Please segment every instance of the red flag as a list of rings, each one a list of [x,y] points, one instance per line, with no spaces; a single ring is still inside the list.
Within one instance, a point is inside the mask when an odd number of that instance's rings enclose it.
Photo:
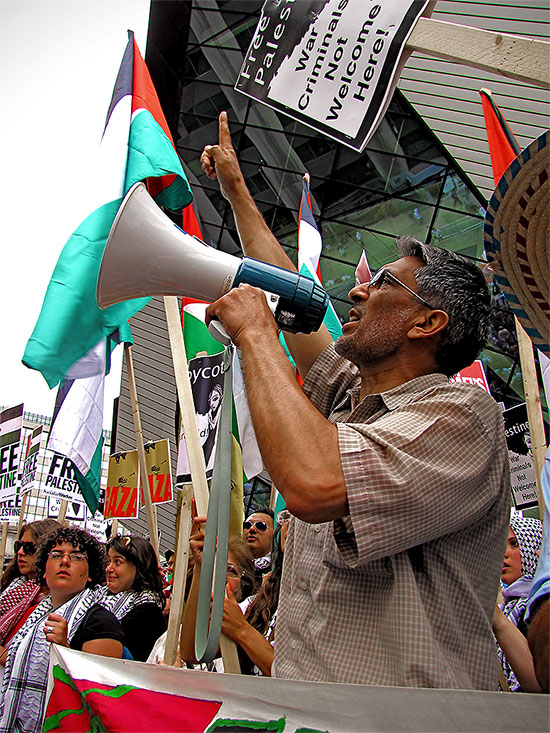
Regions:
[[[500,110],[493,100],[490,90],[484,88],[480,90],[487,133],[495,186],[497,186],[500,179],[505,171],[521,151],[520,147]]]

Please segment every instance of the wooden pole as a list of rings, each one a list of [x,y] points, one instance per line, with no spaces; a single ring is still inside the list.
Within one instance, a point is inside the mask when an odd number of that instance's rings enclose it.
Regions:
[[[57,520],[62,524],[65,522],[65,519],[68,506],[68,501],[64,499],[62,499],[60,503],[60,507]]]
[[[199,437],[184,342],[177,296],[164,296],[164,304],[170,343],[183,431],[185,438],[193,491],[198,515],[206,517],[209,496],[203,452]],[[174,664],[183,612],[183,588],[182,595],[173,596],[170,611],[164,661],[168,664]],[[173,588],[173,595],[176,588],[176,573],[180,563],[181,569],[178,576],[183,577],[183,568],[187,569],[189,538],[191,524],[180,514],[178,537],[175,560]],[[235,643],[222,634],[220,638],[220,644],[225,672],[240,674],[240,667]],[[186,501],[187,497],[182,497],[182,507]]]
[[[0,568],[3,572],[4,561],[5,557],[6,546],[8,530],[9,522],[2,522],[2,529],[0,543]]]
[[[21,504],[21,508],[19,517],[17,530],[16,537],[19,538],[22,527],[24,523],[24,519],[26,511],[27,500],[28,492],[27,492],[22,495]]]
[[[175,664],[179,641],[181,621],[183,615],[185,599],[185,592],[189,553],[189,540],[191,525],[191,506],[193,495],[193,488],[191,483],[185,483],[178,495],[178,507],[177,536],[175,548],[175,554],[172,585],[172,595],[165,648],[164,663],[171,666]]]
[[[507,78],[513,79],[544,88],[550,88],[550,64],[548,63],[550,43],[541,40],[497,32],[421,17],[415,25],[406,43],[406,49],[464,64],[474,68],[499,74]]]
[[[117,536],[118,532],[118,520],[119,519],[115,518],[112,520],[111,527],[111,537]]]
[[[541,522],[544,517],[544,500],[541,483],[541,476],[545,458],[546,448],[546,443],[541,402],[532,342],[518,319],[514,316],[516,327],[519,354],[523,380],[533,460],[536,477],[539,512]]]
[[[150,541],[158,558],[159,554],[157,522],[155,507],[152,502],[148,481],[148,474],[138,402],[132,355],[130,346],[125,346],[124,352],[127,370],[132,413],[138,454],[138,460],[140,471],[140,481],[144,499],[146,510]]]

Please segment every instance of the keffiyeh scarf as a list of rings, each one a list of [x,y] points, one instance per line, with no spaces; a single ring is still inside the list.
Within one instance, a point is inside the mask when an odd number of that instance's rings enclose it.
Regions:
[[[0,733],[40,733],[41,729],[47,690],[50,643],[46,640],[43,627],[52,609],[51,596],[47,596],[35,609],[11,642],[4,672],[0,709]],[[67,620],[68,625],[67,638],[71,640],[88,610],[96,603],[93,589],[85,589],[67,602],[56,608],[55,612],[61,615]]]
[[[27,579],[24,577],[19,577],[14,580],[5,590],[0,597],[0,644],[4,645],[6,638],[17,623],[32,603],[37,597],[40,591],[39,587],[34,580]]]
[[[150,590],[136,591],[123,591],[117,594],[111,593],[107,587],[103,586],[95,590],[96,603],[111,611],[119,621],[131,611],[136,606],[146,603],[154,603],[160,607],[161,603],[157,594]]]

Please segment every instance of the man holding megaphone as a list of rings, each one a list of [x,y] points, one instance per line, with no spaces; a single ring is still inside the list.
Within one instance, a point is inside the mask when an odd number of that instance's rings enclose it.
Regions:
[[[490,395],[472,385],[450,383],[448,378],[473,361],[486,343],[491,309],[490,296],[480,269],[472,261],[406,237],[398,240],[399,258],[350,291],[352,306],[341,337],[333,344],[324,326],[311,335],[289,334],[286,341],[305,382],[301,390],[278,339],[277,327],[262,292],[249,284],[235,288],[207,308],[207,319],[219,319],[242,354],[242,362],[252,420],[265,466],[293,516],[288,535],[276,633],[274,674],[281,677],[370,684],[496,690],[497,677],[491,625],[506,538],[510,488],[507,452],[500,409]],[[200,158],[205,174],[219,182],[221,192],[231,204],[245,255],[289,269],[296,270],[266,225],[245,184],[230,137],[226,112],[219,118],[219,144],[206,146]]]

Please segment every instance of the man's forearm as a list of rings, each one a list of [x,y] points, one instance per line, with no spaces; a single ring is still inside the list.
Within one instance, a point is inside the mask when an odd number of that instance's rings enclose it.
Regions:
[[[326,521],[347,515],[348,511],[346,489],[340,461],[337,428],[322,416],[303,393],[296,381],[292,370],[278,341],[257,340],[243,347],[242,361],[250,411],[264,464],[271,478],[283,496],[291,513],[307,522]]]

